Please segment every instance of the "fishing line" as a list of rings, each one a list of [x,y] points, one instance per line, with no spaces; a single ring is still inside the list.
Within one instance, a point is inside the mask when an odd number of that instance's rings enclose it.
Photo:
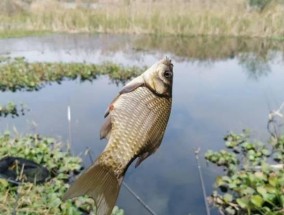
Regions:
[[[199,175],[200,180],[201,184],[202,190],[204,201],[205,206],[206,210],[206,214],[209,215],[210,215],[210,211],[208,203],[206,199],[207,199],[207,198],[204,182],[201,170],[201,168],[199,160],[199,156],[200,148],[198,148],[194,151],[197,164]]]
[[[142,200],[128,185],[124,182],[122,183],[125,188],[133,195],[136,199],[149,213],[153,215],[158,215]]]

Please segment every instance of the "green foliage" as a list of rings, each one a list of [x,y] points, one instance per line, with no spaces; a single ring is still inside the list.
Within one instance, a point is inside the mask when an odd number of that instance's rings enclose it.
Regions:
[[[14,29],[16,30],[10,29],[4,30],[0,29],[0,39],[10,38],[14,38],[30,36],[40,36],[48,34],[48,32],[42,31],[36,31],[21,29]]]
[[[249,0],[249,5],[252,7],[262,10],[267,6],[265,5],[267,5],[273,0]]]
[[[82,170],[81,159],[78,157],[71,156],[69,153],[62,150],[62,144],[51,138],[40,137],[39,135],[29,135],[22,137],[18,137],[12,138],[9,132],[7,132],[0,136],[0,157],[11,156],[24,157],[22,158],[30,159],[44,166],[50,170],[52,174],[52,178],[44,184],[36,185],[32,183],[23,183],[18,186],[14,186],[10,184],[4,179],[0,179],[0,214],[12,214],[16,211],[17,214],[41,215],[52,214],[58,214],[79,215],[83,213],[94,214],[95,212],[94,203],[92,199],[85,197],[80,197],[75,200],[69,200],[64,202],[60,199],[66,191],[69,185],[67,183],[71,175],[76,174]],[[123,210],[119,209],[116,206],[113,211],[113,215],[123,215]]]
[[[227,150],[221,150],[217,152],[209,151],[206,153],[205,158],[212,163],[216,164],[225,168],[225,175],[217,177],[215,183],[216,189],[209,198],[210,202],[221,209],[226,214],[262,214],[277,215],[283,214],[284,204],[284,171],[283,167],[279,168],[275,164],[271,164],[271,156],[277,162],[283,163],[284,155],[283,151],[284,135],[277,138],[273,137],[271,139],[268,143],[259,143],[261,142],[251,140],[249,131],[244,131],[240,134],[230,133],[224,138]]]
[[[97,78],[100,75],[107,75],[117,84],[121,82],[123,83],[128,80],[132,77],[142,73],[143,68],[133,67],[124,67],[120,65],[106,62],[100,65],[80,63],[31,63],[27,62],[24,58],[3,58],[3,56],[0,60],[0,91],[4,91],[8,90],[11,91],[26,90],[28,91],[39,90],[44,84],[54,82],[61,83],[64,79],[69,79],[73,80],[78,78],[82,81],[90,81]]]
[[[20,115],[24,115],[27,110],[27,108],[22,104],[21,103],[20,107],[17,107],[14,103],[10,102],[6,105],[1,105],[0,103],[0,117],[6,117],[10,115],[12,117],[18,117]]]

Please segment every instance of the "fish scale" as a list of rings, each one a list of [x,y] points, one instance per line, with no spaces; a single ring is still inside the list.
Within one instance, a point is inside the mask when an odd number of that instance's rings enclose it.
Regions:
[[[132,92],[121,95],[118,101],[113,104],[114,108],[110,113],[112,126],[112,130],[108,146],[99,158],[99,162],[108,168],[112,168],[118,177],[125,172],[124,168],[130,161],[146,151],[152,152],[161,142],[155,143],[162,138],[169,117],[171,106],[171,98],[159,97],[146,87],[141,87]],[[153,143],[148,140],[156,140]],[[156,126],[150,126],[154,124]]]

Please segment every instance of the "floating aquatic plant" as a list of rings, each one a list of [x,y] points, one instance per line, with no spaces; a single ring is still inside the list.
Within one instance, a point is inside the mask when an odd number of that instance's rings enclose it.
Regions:
[[[0,91],[15,91],[22,90],[31,91],[38,90],[46,84],[53,82],[61,83],[63,80],[72,79],[70,80],[79,79],[82,81],[91,81],[96,78],[100,75],[108,75],[110,79],[118,83],[122,82],[123,83],[127,80],[143,72],[143,68],[135,67],[125,67],[121,65],[108,62],[99,65],[95,64],[79,63],[31,63],[26,61],[25,58],[16,58],[2,57],[0,60]]]
[[[14,118],[15,117],[17,117],[21,115],[24,115],[25,113],[28,109],[22,104],[19,106],[18,106],[11,102],[10,102],[6,105],[1,105],[0,103],[0,117],[6,117],[10,115],[10,116]]]
[[[86,197],[81,197],[74,200],[70,200],[63,202],[61,198],[68,187],[67,181],[69,180],[70,176],[79,173],[82,169],[81,162],[81,158],[73,156],[63,150],[63,144],[51,138],[42,137],[38,135],[29,135],[21,137],[12,137],[9,132],[6,132],[0,136],[0,157],[11,156],[15,156],[33,160],[47,168],[51,173],[51,178],[46,183],[37,185],[33,183],[23,183],[18,186],[11,185],[4,179],[0,179],[0,214],[36,214],[40,215],[47,214],[57,214],[80,215],[84,213],[91,214],[95,214],[95,209],[93,200]],[[116,207],[112,213],[116,215],[123,215],[123,210],[119,209]]]
[[[266,143],[251,140],[249,131],[246,130],[239,134],[230,133],[224,138],[227,149],[216,152],[210,150],[204,155],[208,161],[224,168],[224,175],[216,178],[215,184],[217,189],[212,194],[209,198],[209,201],[220,209],[223,214],[233,215],[240,214],[260,214],[279,215],[284,213],[284,172],[283,168],[284,154],[284,136],[272,137],[270,141]],[[274,157],[274,163],[272,159]]]

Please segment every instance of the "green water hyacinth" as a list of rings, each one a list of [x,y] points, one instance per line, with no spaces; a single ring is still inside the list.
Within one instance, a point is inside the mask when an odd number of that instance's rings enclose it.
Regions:
[[[81,158],[72,156],[67,152],[63,150],[63,144],[52,138],[44,137],[37,135],[30,135],[13,137],[9,132],[6,132],[0,136],[0,158],[8,156],[15,156],[33,160],[47,168],[51,173],[51,178],[43,184],[36,185],[32,183],[23,183],[18,186],[15,186],[11,184],[4,179],[0,178],[0,214],[21,214],[38,215],[57,214],[80,215],[85,213],[90,214],[96,214],[96,210],[92,199],[85,197],[76,198],[76,200],[63,202],[61,199],[63,194],[67,189],[69,185],[67,183],[71,175],[78,174],[82,169]],[[124,211],[116,207],[115,207],[112,214],[115,215],[123,215]]]
[[[205,154],[205,158],[210,162],[224,168],[225,174],[217,177],[215,183],[216,189],[209,198],[209,202],[218,207],[223,214],[234,215],[256,214],[279,215],[284,213],[284,171],[283,167],[284,153],[284,136],[272,137],[270,141],[266,143],[251,140],[249,131],[244,131],[240,134],[230,133],[224,138],[227,149],[214,152],[210,150]],[[275,162],[272,162],[273,157]]]
[[[5,117],[10,116],[14,118],[15,117],[17,117],[21,115],[24,115],[25,113],[28,109],[22,104],[19,106],[18,106],[11,102],[10,102],[6,105],[1,105],[0,103],[0,117]]]
[[[42,62],[34,63],[27,62],[24,58],[16,58],[2,57],[0,60],[0,91],[13,91],[13,92],[21,90],[29,91],[33,91],[41,89],[46,84],[54,82],[60,83],[64,80],[71,80],[80,79],[80,81],[91,81],[95,79],[100,75],[108,75],[110,79],[117,84],[124,83],[128,80],[140,74],[144,71],[144,67],[127,67],[117,64],[106,62],[100,65],[83,63],[46,63]]]

